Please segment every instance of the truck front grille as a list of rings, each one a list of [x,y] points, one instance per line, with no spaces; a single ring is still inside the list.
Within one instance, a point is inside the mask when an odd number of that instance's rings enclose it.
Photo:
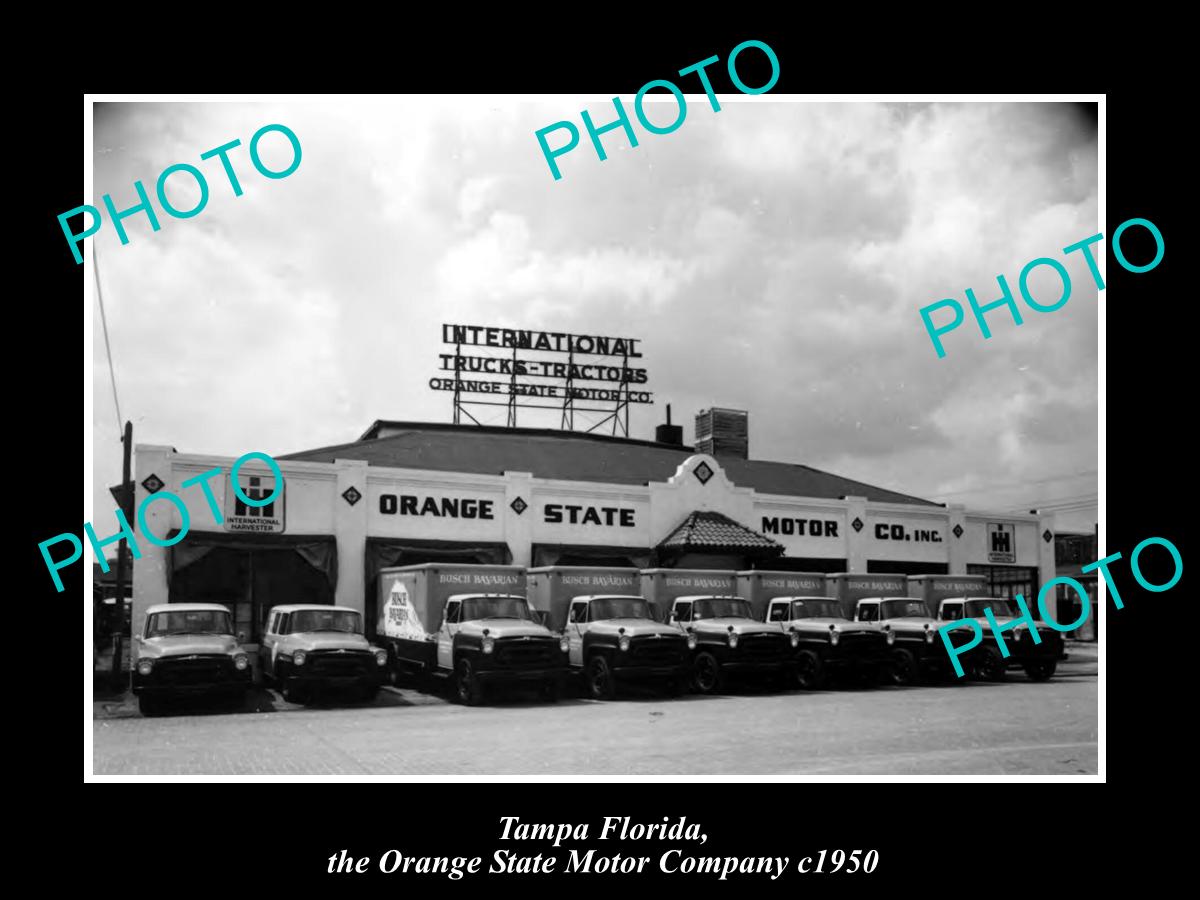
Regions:
[[[518,669],[549,667],[561,664],[563,655],[557,639],[533,636],[504,638],[497,640],[494,652],[495,663],[500,666]]]
[[[632,638],[628,658],[631,664],[649,666],[671,666],[683,663],[686,643],[683,639],[672,636],[642,636]]]
[[[230,657],[219,655],[209,655],[174,659],[170,658],[157,660],[154,667],[154,676],[159,684],[182,686],[221,682],[230,679],[234,670]]]
[[[374,661],[372,654],[365,651],[353,651],[324,650],[308,652],[302,672],[315,676],[335,677],[342,676],[354,677],[368,674]]]
[[[781,633],[775,634],[756,634],[740,637],[737,649],[742,657],[748,660],[759,662],[776,662],[784,660],[790,652],[791,648],[789,639]]]

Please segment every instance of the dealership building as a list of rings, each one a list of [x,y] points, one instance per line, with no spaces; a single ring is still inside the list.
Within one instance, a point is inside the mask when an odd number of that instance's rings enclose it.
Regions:
[[[750,458],[745,412],[707,409],[697,417],[697,446],[684,446],[679,426],[659,425],[654,441],[562,430],[377,420],[353,442],[274,457],[285,480],[281,490],[263,462],[248,462],[239,470],[239,485],[251,500],[274,496],[269,506],[253,507],[238,499],[229,479],[236,458],[191,454],[163,446],[136,446],[135,507],[160,490],[172,492],[187,507],[187,534],[171,547],[155,546],[137,532],[141,557],[133,560],[133,625],[136,634],[148,606],[165,602],[218,602],[229,606],[249,643],[257,642],[266,612],[272,605],[302,602],[335,603],[363,610],[369,633],[375,628],[377,573],[384,567],[442,561],[527,565],[581,565],[778,570],[824,572],[984,575],[993,595],[1033,597],[1056,573],[1053,516],[997,514],[935,503],[797,464]],[[184,513],[174,502],[150,502],[144,524],[160,541],[181,533]],[[219,467],[223,477],[209,479],[210,503],[194,478]]]

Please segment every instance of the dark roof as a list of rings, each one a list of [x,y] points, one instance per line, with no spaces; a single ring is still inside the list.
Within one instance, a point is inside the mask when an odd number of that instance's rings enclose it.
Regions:
[[[275,456],[279,459],[330,462],[337,458],[367,461],[368,465],[497,475],[507,471],[529,472],[539,478],[639,485],[668,480],[685,459],[695,452],[691,447],[589,433],[542,429],[377,421],[360,441]],[[859,482],[803,465],[720,456],[716,457],[733,483],[760,492],[790,496],[837,499],[849,495],[866,497],[869,501],[938,506],[929,501]],[[372,437],[383,429],[397,432],[385,437]]]
[[[686,551],[698,550],[709,551],[765,551],[775,554],[781,554],[784,548],[781,544],[749,528],[718,512],[706,511],[694,511],[660,543],[659,548]]]

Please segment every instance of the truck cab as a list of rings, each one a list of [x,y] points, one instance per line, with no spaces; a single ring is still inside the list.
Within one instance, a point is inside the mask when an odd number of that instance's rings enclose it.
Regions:
[[[675,627],[658,622],[653,618],[648,601],[642,597],[629,595],[585,595],[571,598],[563,637],[568,646],[568,662],[571,670],[584,676],[589,695],[594,699],[613,699],[616,695],[619,680],[662,681],[673,695],[687,690],[690,674],[690,650],[696,646],[696,636],[683,634]]]
[[[508,594],[455,594],[447,598],[441,624],[436,635],[436,670],[452,679],[457,700],[471,706],[481,701],[487,684],[521,682],[539,684],[546,700],[557,701],[561,695],[566,642],[553,634],[534,617],[524,596]]]
[[[1061,633],[1040,621],[1035,622],[1041,642],[1035,645],[1028,626],[1021,623],[1003,634],[1010,655],[1006,658],[1002,655],[984,613],[989,608],[998,626],[1008,623],[1022,615],[1014,600],[990,597],[954,597],[941,600],[938,612],[938,629],[952,622],[974,619],[984,632],[982,642],[960,660],[965,670],[978,678],[991,681],[1003,681],[1009,668],[1021,667],[1032,681],[1046,681],[1055,673],[1058,661],[1067,658]]]
[[[892,664],[891,650],[897,635],[871,622],[852,621],[844,616],[838,599],[820,596],[785,596],[770,599],[764,612],[766,624],[792,637],[797,650],[796,679],[799,686],[808,690],[820,688],[830,673],[848,672],[869,683],[875,683],[881,674],[889,672]]]
[[[252,670],[248,656],[240,644],[243,636],[234,634],[230,611],[224,605],[201,603],[151,605],[147,610],[142,633],[134,639],[132,659],[132,691],[138,697],[140,710],[144,716],[155,716],[163,711],[165,701],[183,696],[220,696],[240,706],[252,682]]]
[[[720,693],[731,675],[762,675],[782,683],[792,670],[798,638],[788,636],[776,628],[754,619],[749,602],[740,596],[686,595],[675,598],[668,616],[668,623],[685,635],[695,636],[695,645],[692,649],[692,685],[700,694]]]
[[[291,604],[273,607],[269,610],[259,650],[259,667],[264,677],[274,683],[288,702],[304,702],[316,691],[328,688],[352,688],[365,699],[374,699],[386,673],[387,651],[369,644],[363,633],[362,615],[354,608],[315,604]]]
[[[885,634],[891,633],[892,679],[895,684],[905,685],[916,683],[924,673],[944,673],[949,667],[949,658],[937,634],[938,621],[931,616],[925,603],[921,599],[904,596],[861,597],[856,603],[854,621],[871,624],[882,629]]]

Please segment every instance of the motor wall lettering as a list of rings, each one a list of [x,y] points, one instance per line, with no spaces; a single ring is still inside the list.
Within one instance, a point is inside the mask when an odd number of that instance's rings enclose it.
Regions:
[[[421,516],[431,515],[437,517],[490,520],[494,519],[494,501],[466,498],[438,498],[431,496],[380,494],[379,508],[380,514],[391,515],[395,514]]]
[[[876,539],[881,540],[922,542],[942,542],[942,537],[936,529],[914,529],[910,531],[900,524],[881,523],[876,523],[874,535]]]
[[[558,504],[546,504],[544,508],[544,522],[551,524],[565,523],[572,524],[617,526],[630,528],[635,526],[634,516],[635,510],[630,508],[599,507]]]
[[[767,517],[762,517],[762,530],[764,534],[776,534],[805,536],[838,538],[838,522],[834,520],[825,520],[794,518]]]

